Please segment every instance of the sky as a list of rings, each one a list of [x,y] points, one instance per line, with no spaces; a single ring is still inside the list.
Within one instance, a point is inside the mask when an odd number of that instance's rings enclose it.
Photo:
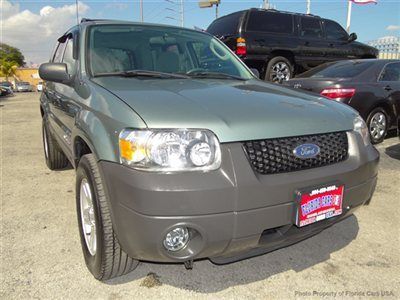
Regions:
[[[19,48],[25,56],[27,64],[40,63],[47,61],[58,37],[76,23],[76,16],[75,1],[59,0],[46,1],[34,0],[0,0],[0,18],[1,24],[0,41]],[[378,4],[358,5],[353,4],[351,26],[351,32],[356,32],[358,36],[358,41],[364,42],[386,36],[400,36],[400,0],[378,0]],[[140,21],[140,6],[138,0],[79,0],[79,17],[112,19],[136,21]],[[145,22],[179,25],[180,0],[143,0]],[[347,15],[347,0],[311,0],[311,13],[323,17],[336,20],[345,28]],[[184,26],[190,28],[196,27],[205,28],[215,19],[215,8],[200,9],[196,0],[183,0],[184,4],[185,17]],[[236,11],[260,6],[263,1],[233,0],[222,0],[219,9],[219,15],[222,16]],[[306,13],[306,0],[269,0],[270,4],[274,5],[276,9],[281,10],[302,13]]]

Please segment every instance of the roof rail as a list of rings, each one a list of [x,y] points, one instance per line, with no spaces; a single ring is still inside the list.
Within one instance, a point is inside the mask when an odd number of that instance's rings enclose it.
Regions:
[[[307,14],[294,12],[285,11],[274,9],[255,8],[252,8],[252,10],[259,10],[275,12],[285,13],[290,14],[302,16],[307,16],[320,18],[320,16],[311,14]]]
[[[108,19],[94,19],[86,18],[82,18],[80,23],[90,22],[101,21],[108,21]]]

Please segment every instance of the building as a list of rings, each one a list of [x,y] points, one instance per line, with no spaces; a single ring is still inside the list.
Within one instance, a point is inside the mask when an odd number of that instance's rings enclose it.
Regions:
[[[38,72],[38,68],[18,68],[15,73],[14,79],[15,77],[16,81],[20,81],[29,82],[31,85],[36,86],[41,79],[40,78]]]
[[[42,81],[39,76],[38,72],[38,68],[26,68],[22,67],[16,69],[15,74],[9,77],[8,80],[9,81],[15,86],[16,81],[17,82],[28,82],[35,88],[40,81]],[[6,79],[4,76],[0,75],[0,81],[5,81]]]
[[[379,39],[367,42],[367,44],[376,48],[379,50],[379,58],[384,59],[400,59],[400,37],[391,36],[388,36],[380,38]]]

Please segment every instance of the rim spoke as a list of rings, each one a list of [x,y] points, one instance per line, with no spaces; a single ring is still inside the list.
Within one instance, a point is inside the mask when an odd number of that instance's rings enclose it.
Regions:
[[[96,236],[95,217],[94,212],[92,195],[89,184],[86,178],[81,180],[80,193],[80,208],[82,228],[83,233],[85,240],[86,245],[91,255],[96,255]]]

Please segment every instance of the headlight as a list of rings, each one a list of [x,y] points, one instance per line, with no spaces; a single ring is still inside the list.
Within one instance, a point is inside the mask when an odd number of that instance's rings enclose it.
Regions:
[[[144,130],[124,129],[120,134],[119,139],[120,157],[121,163],[141,170],[171,172],[178,171],[208,171],[218,169],[221,163],[221,154],[219,142],[216,136],[210,130],[182,129],[164,129]]]
[[[354,126],[353,130],[360,134],[363,140],[365,146],[370,145],[370,138],[368,128],[366,124],[362,118],[360,117],[362,116],[357,116],[354,120]]]

